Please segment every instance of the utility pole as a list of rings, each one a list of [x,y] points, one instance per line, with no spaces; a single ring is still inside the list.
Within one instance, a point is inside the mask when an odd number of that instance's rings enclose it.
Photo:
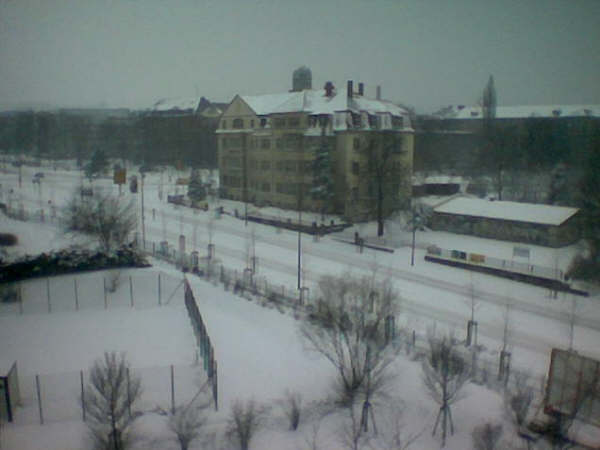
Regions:
[[[301,210],[299,207],[298,216],[298,222],[299,220],[298,227],[298,282],[297,280],[298,286],[298,290],[300,290],[302,286],[301,285],[301,272],[302,268],[301,257],[301,244]]]
[[[421,222],[421,217],[416,213],[414,207],[412,213],[412,240],[411,261],[411,266],[414,266],[414,258],[416,242],[416,235],[417,227],[419,227]]]
[[[142,214],[141,218],[142,226],[142,248],[145,249],[145,228],[144,207],[144,182],[145,174],[144,172],[140,172],[141,180],[141,210],[142,208],[141,214]]]

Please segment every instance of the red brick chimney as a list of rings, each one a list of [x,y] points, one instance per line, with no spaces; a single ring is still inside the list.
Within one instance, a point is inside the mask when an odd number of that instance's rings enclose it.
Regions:
[[[364,83],[360,82],[359,81],[358,88],[358,93],[360,96],[364,96]]]
[[[352,80],[348,80],[347,83],[347,95],[348,99],[352,99],[353,95],[353,82]]]

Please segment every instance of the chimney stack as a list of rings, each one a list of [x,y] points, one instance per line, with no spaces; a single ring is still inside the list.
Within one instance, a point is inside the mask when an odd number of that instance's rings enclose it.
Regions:
[[[352,99],[353,95],[353,82],[352,80],[348,80],[347,83],[347,95],[348,99]]]
[[[381,87],[379,84],[376,88],[376,98],[377,100],[381,100]]]
[[[360,96],[364,96],[364,83],[360,82],[359,81],[358,88],[358,93]]]

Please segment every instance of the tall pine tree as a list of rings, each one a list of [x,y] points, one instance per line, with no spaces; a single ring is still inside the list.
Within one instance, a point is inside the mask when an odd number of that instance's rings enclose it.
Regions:
[[[327,212],[334,194],[331,166],[331,149],[329,141],[325,133],[324,126],[321,131],[321,136],[319,145],[316,149],[312,166],[313,174],[313,185],[310,192],[314,200],[320,200],[321,206],[321,211],[322,217]]]
[[[202,183],[200,173],[198,169],[192,169],[188,186],[188,192],[187,194],[193,204],[199,202],[206,198],[206,190]]]

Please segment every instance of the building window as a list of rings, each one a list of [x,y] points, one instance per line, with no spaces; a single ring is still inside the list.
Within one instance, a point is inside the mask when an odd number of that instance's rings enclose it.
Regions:
[[[264,149],[270,149],[271,143],[269,139],[262,139],[261,142],[261,148]]]
[[[263,161],[262,161],[261,165],[261,169],[264,170],[269,170],[271,166],[271,165],[270,161],[265,161],[267,160]]]
[[[296,168],[296,162],[294,161],[285,161],[285,172],[292,173],[290,172],[295,172]]]
[[[261,118],[260,121],[260,125],[262,128],[266,127],[267,123],[267,119],[265,118]]]
[[[358,176],[359,174],[359,163],[355,161],[353,161],[352,164],[352,174]]]
[[[286,124],[286,122],[284,118],[276,118],[278,119],[274,119],[273,124],[275,128],[285,128]]]
[[[360,138],[356,137],[353,140],[353,146],[354,150],[356,150],[360,149]]]
[[[281,149],[283,148],[283,144],[282,139],[278,138],[277,140],[276,138],[276,147],[277,149]]]
[[[288,119],[288,126],[291,127],[299,127],[300,125],[300,118],[298,117],[292,117]]]
[[[369,115],[369,127],[372,128],[378,128],[379,120],[378,120],[379,118],[375,115]]]
[[[250,127],[253,128],[254,128],[254,120],[252,120],[254,119],[250,120]]]
[[[393,116],[392,119],[392,124],[393,128],[400,129],[404,128],[403,127],[403,117],[399,117]]]
[[[261,191],[265,192],[269,192],[271,191],[271,187],[270,183],[266,182],[263,182],[261,186]]]

